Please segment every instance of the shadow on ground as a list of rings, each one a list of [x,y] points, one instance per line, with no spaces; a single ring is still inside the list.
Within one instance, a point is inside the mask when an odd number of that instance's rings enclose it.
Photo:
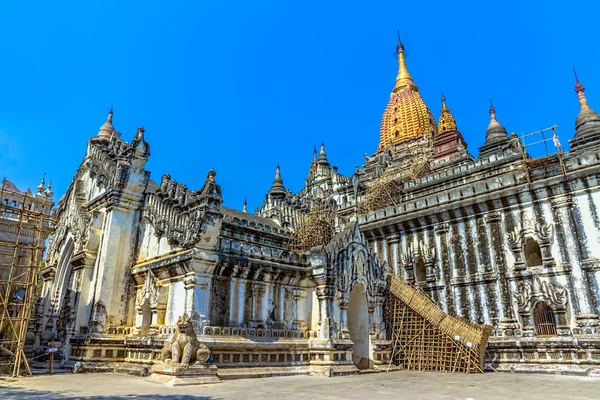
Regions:
[[[134,394],[114,396],[113,395],[103,396],[87,396],[78,394],[74,394],[67,391],[56,391],[34,390],[17,387],[8,387],[0,388],[0,398],[3,400],[29,399],[34,400],[52,400],[56,399],[79,400],[114,400],[118,399],[133,400],[169,399],[186,400],[221,400],[211,396],[200,396],[175,394],[171,395],[149,394],[138,395]]]

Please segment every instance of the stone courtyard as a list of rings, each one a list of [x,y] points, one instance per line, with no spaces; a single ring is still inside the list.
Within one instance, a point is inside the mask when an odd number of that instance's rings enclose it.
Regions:
[[[475,374],[423,373],[408,371],[401,372],[365,374],[332,378],[300,376],[256,379],[226,380],[221,384],[170,388],[147,382],[137,377],[105,373],[97,374],[62,374],[50,376],[40,375],[12,382],[0,381],[0,398],[8,400],[17,399],[45,400],[56,399],[79,399],[98,400],[121,399],[172,399],[189,400],[193,399],[214,400],[245,399],[380,399],[471,399],[475,400],[494,399],[555,399],[564,398],[566,387],[571,398],[582,399],[599,399],[600,380],[596,378],[569,376],[499,373]]]

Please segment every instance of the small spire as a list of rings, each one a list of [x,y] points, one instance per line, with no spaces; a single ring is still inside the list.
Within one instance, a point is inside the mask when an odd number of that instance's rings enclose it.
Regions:
[[[51,187],[52,181],[50,180],[48,184],[47,189],[44,191],[44,195],[47,197],[52,197],[53,195],[53,191],[52,193]]]
[[[44,192],[45,188],[45,182],[46,172],[45,174],[44,172],[43,177],[40,183],[37,187],[37,192],[41,194]]]
[[[324,143],[322,143],[320,149],[318,161],[318,164],[325,165],[329,165],[326,154],[325,150]]]
[[[446,99],[444,94],[442,91],[442,95],[441,99],[442,103],[441,115],[439,119],[438,126],[438,133],[442,133],[450,131],[458,131],[454,116],[450,113],[450,109],[446,106]]]
[[[418,90],[407,68],[405,60],[405,52],[404,47],[400,39],[400,35],[398,30],[398,43],[396,47],[396,51],[398,56],[398,72],[395,86],[392,92],[398,92],[405,88],[410,87],[415,90]]]
[[[281,175],[279,161],[276,168],[276,174],[272,186],[269,191],[269,194],[284,197],[287,193],[285,189]]]
[[[494,107],[490,98],[490,111],[489,109],[490,117],[490,123],[486,131],[486,143],[491,140],[492,141],[503,140],[508,138],[508,134],[505,128],[497,121]]]
[[[243,208],[243,212],[246,213],[247,213],[247,203],[246,194],[244,198]]]
[[[489,111],[490,117],[490,123],[488,128],[493,126],[497,126],[500,125],[496,118],[495,114],[495,110],[492,103],[492,99],[490,99],[490,107]]]
[[[317,158],[317,150],[315,145],[313,152],[313,160],[311,164],[311,166],[309,170],[309,175],[315,171],[318,159]]]
[[[446,99],[442,90],[442,95],[441,99],[442,103],[442,107],[441,114],[446,114],[450,112],[450,111],[446,104]]]
[[[585,88],[581,82],[579,81],[575,68],[573,68],[574,75],[576,80],[575,91],[577,93],[579,102],[580,104],[580,114],[584,112],[591,111],[584,93],[585,92]]]
[[[106,121],[100,128],[97,136],[103,138],[110,139],[115,130],[112,122],[113,114],[113,108],[112,105],[109,111],[108,116]]]

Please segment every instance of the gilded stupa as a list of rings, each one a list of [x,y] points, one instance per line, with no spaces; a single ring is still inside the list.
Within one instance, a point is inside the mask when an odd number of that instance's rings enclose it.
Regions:
[[[419,93],[418,88],[407,69],[405,58],[404,47],[398,37],[398,44],[396,49],[398,57],[398,72],[395,85],[393,89],[388,103],[383,115],[380,128],[380,140],[378,151],[382,150],[386,146],[391,143],[395,143],[423,135],[434,136],[437,132],[437,125],[435,119]]]

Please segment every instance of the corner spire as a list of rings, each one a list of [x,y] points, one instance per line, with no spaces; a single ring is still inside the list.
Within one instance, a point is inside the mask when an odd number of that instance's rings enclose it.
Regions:
[[[244,197],[243,210],[241,210],[245,213],[247,213],[247,201],[246,196]]]
[[[318,163],[317,154],[317,150],[315,145],[313,152],[313,160],[311,164],[311,166],[309,170],[309,175],[313,173],[316,169],[317,161]]]
[[[113,113],[113,108],[112,105],[108,114],[106,122],[100,127],[99,131],[97,136],[101,138],[110,139],[115,130],[112,123]]]
[[[322,143],[320,149],[319,155],[318,164],[325,165],[329,165],[326,154],[325,150],[324,143]]]
[[[591,109],[584,94],[585,88],[578,78],[576,71],[573,69],[576,81],[575,90],[577,94],[580,105],[580,111],[575,121],[575,134],[573,140],[570,141],[570,152],[576,152],[585,149],[593,148],[600,145],[600,115]]]
[[[47,197],[52,197],[53,195],[53,193],[51,189],[52,181],[50,180],[46,189],[44,192],[44,195]]]
[[[453,115],[451,114],[449,109],[446,104],[446,99],[442,91],[442,95],[441,99],[442,103],[441,115],[438,124],[438,133],[442,133],[452,131],[457,131],[457,126]]]
[[[490,127],[497,126],[501,126],[497,120],[496,117],[495,112],[496,114],[495,108],[494,108],[492,103],[492,99],[490,99],[490,107],[489,111],[490,117],[490,123],[488,127],[488,130]]]
[[[46,172],[45,174],[44,172],[43,177],[40,183],[37,187],[37,193],[42,194],[44,194],[43,193],[45,189],[45,182]]]
[[[491,98],[490,100],[490,107],[489,111],[490,115],[490,123],[486,131],[486,143],[491,140],[493,141],[500,140],[508,139],[508,134],[504,126],[503,126],[497,121],[495,108],[493,106]]]
[[[405,52],[404,47],[400,39],[400,34],[398,30],[398,43],[396,47],[396,51],[398,56],[398,72],[395,86],[392,92],[398,92],[408,87],[412,88],[413,90],[418,91],[418,88],[414,82],[411,75],[408,71],[405,60]]]
[[[268,193],[269,194],[273,197],[278,198],[283,198],[285,197],[287,193],[284,186],[283,181],[281,177],[280,166],[278,162],[276,169],[276,173],[275,178],[271,187]]]

